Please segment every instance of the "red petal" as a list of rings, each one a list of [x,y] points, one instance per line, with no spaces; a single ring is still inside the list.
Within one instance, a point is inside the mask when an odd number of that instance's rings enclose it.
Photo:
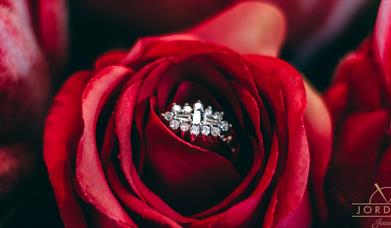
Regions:
[[[259,226],[259,224],[262,220],[259,210],[260,210],[262,203],[262,198],[266,190],[269,186],[277,168],[277,164],[279,155],[278,140],[275,134],[272,138],[271,148],[266,167],[264,172],[260,181],[256,186],[255,190],[251,194],[250,196],[239,202],[228,209],[228,210],[206,218],[198,222],[192,224],[192,227],[203,227],[207,226],[220,227],[252,227]]]
[[[88,202],[101,213],[115,222],[118,226],[129,225],[135,225],[122,206],[115,197],[110,188],[106,179],[99,156],[95,139],[95,135],[97,120],[103,106],[111,93],[125,78],[130,76],[133,73],[127,68],[116,66],[106,68],[101,71],[89,81],[83,93],[82,100],[82,116],[84,125],[84,129],[80,141],[77,154],[76,167],[76,176],[80,191],[80,195],[84,200]]]
[[[287,130],[287,137],[285,140],[283,135],[279,135],[279,140],[287,144],[286,153],[284,148],[280,148],[282,158],[286,160],[286,165],[279,181],[280,186],[278,194],[278,204],[274,222],[277,224],[296,209],[303,198],[305,190],[307,187],[307,181],[309,169],[309,152],[307,139],[303,121],[303,116],[306,103],[305,93],[302,79],[298,72],[288,64],[276,58],[257,56],[248,56],[247,59],[249,61],[261,70],[266,72],[278,82],[284,97],[285,107],[285,118]],[[285,123],[277,122],[277,125]]]
[[[121,65],[122,60],[126,57],[127,52],[125,51],[117,50],[113,50],[106,53],[99,57],[98,58],[95,62],[94,69],[97,72],[101,70],[106,67],[108,67],[114,65]]]
[[[148,79],[154,78],[156,76],[160,75],[160,71],[165,69],[166,65],[159,62],[156,62],[145,68],[132,77],[129,85],[122,94],[119,100],[116,115],[116,132],[119,145],[120,167],[131,189],[136,196],[155,205],[155,209],[158,208],[160,213],[165,214],[176,221],[181,222],[187,222],[192,220],[183,216],[182,216],[174,211],[163,201],[146,187],[140,178],[135,167],[131,142],[132,134],[131,135],[132,124],[135,118],[134,115],[136,110],[136,101],[141,102],[148,96],[150,96],[149,92],[153,92],[153,86],[146,86],[147,82],[137,81],[149,75]],[[145,89],[139,91],[139,88],[142,83]]]
[[[73,181],[74,172],[73,167],[77,144],[82,130],[81,107],[81,97],[84,89],[91,76],[90,72],[79,72],[70,78],[64,85],[54,100],[53,105],[46,121],[44,137],[44,157],[50,179],[63,222],[66,227],[87,227],[83,211],[79,204],[78,198],[74,192]]]
[[[152,111],[144,133],[146,147],[146,161],[149,166],[150,173],[145,174],[152,175],[156,181],[152,181],[159,185],[159,190],[158,194],[168,201],[171,205],[175,205],[183,210],[190,210],[196,208],[201,209],[200,206],[210,205],[216,203],[216,199],[220,200],[235,187],[239,179],[239,175],[236,170],[229,161],[215,153],[194,146],[180,139],[170,131]]]
[[[142,200],[136,197],[130,192],[128,190],[121,182],[120,178],[116,175],[114,166],[111,162],[106,168],[107,177],[110,183],[111,188],[112,188],[116,195],[127,208],[134,212],[143,219],[142,224],[147,224],[151,223],[156,224],[162,226],[177,227],[181,227],[176,221],[172,220],[168,217],[161,213],[155,210],[147,204]]]
[[[311,227],[313,213],[312,212],[312,205],[310,197],[310,193],[307,189],[299,205],[296,210],[295,210],[288,216],[281,221],[276,227],[279,228],[296,228]]]

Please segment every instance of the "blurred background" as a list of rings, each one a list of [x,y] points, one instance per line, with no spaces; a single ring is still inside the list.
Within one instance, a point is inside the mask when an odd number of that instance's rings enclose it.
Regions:
[[[130,48],[136,37],[168,33],[188,28],[234,4],[233,0],[201,0],[197,1],[187,0],[182,1],[176,0],[146,0],[142,2],[133,0],[117,0],[113,1],[99,0],[86,0],[82,1],[70,1],[70,22],[71,32],[70,61],[67,73],[84,68],[90,68],[93,61],[97,56],[112,48]],[[318,89],[324,90],[329,83],[336,64],[346,53],[358,46],[363,39],[370,33],[375,20],[377,8],[381,1],[375,0],[295,0],[291,1],[277,0],[267,0],[280,8],[286,17],[288,33],[285,44],[281,53],[281,57],[295,66],[305,74]]]

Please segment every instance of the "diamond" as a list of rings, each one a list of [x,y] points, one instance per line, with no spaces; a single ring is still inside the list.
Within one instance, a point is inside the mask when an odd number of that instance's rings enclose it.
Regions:
[[[211,135],[217,137],[219,137],[221,132],[220,128],[213,126],[212,125],[211,131]]]
[[[192,117],[190,113],[179,113],[176,115],[176,119],[182,122],[190,122],[192,121]]]
[[[202,110],[203,106],[203,104],[199,101],[197,101],[194,105],[194,109],[197,110]]]
[[[195,136],[199,135],[200,131],[200,127],[197,125],[192,125],[190,129],[190,134]]]
[[[192,119],[192,124],[200,124],[201,122],[201,111],[194,111],[192,116],[193,120]]]
[[[229,125],[227,121],[222,121],[219,123],[219,128],[220,126],[221,130],[225,132],[228,131],[229,127]]]
[[[208,106],[204,111],[204,115],[212,115],[213,113],[211,106]]]
[[[210,127],[208,126],[202,126],[201,131],[202,135],[205,135],[206,136],[210,134]]]
[[[190,124],[188,123],[181,123],[180,126],[181,131],[185,132],[189,130],[190,126]]]
[[[172,104],[171,110],[161,114],[162,117],[167,121],[170,129],[175,130],[180,130],[182,133],[182,136],[185,136],[184,132],[192,136],[191,139],[193,140],[198,135],[218,137],[223,139],[225,137],[231,126],[227,120],[223,120],[224,113],[222,111],[218,111],[214,112],[212,106],[204,106],[200,100],[192,104],[186,103],[184,105],[180,105],[175,103]]]
[[[177,120],[171,120],[169,123],[169,127],[174,130],[177,130],[179,128],[180,124],[181,123]]]
[[[215,112],[214,114],[214,118],[219,121],[221,121],[223,118],[223,112]]]
[[[187,113],[191,113],[192,109],[191,106],[190,106],[187,104],[185,104],[184,108],[183,106],[183,111]]]
[[[168,121],[172,120],[174,117],[174,113],[172,112],[168,112],[170,111],[167,112],[163,114],[164,118]]]
[[[174,104],[172,108],[172,112],[176,112],[174,113],[180,112],[182,108],[181,107],[180,105]]]

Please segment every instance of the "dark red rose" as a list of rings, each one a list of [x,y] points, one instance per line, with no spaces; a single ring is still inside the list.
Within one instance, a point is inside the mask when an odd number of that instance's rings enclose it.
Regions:
[[[10,200],[14,190],[31,172],[35,158],[32,149],[32,139],[41,132],[48,103],[50,90],[49,65],[58,66],[62,60],[65,49],[65,20],[65,9],[63,0],[45,1],[24,1],[0,0],[0,121],[0,210],[5,204],[5,200]]]
[[[353,211],[352,203],[368,202],[370,195],[376,190],[374,186],[375,182],[382,187],[391,186],[390,172],[391,168],[391,149],[390,144],[391,116],[391,58],[391,32],[391,4],[387,1],[382,1],[378,14],[374,32],[359,48],[345,57],[337,69],[334,82],[325,95],[326,100],[332,114],[335,132],[334,158],[328,178],[330,201],[330,209],[339,221],[350,220]],[[367,227],[374,222],[375,218],[366,219],[362,218],[355,221]]]
[[[249,4],[245,3],[232,9],[184,34],[140,39],[129,51],[112,51],[99,58],[93,70],[77,72],[66,82],[55,99],[45,125],[44,146],[44,157],[62,219],[66,227],[84,227],[88,226],[107,227],[161,226],[174,227],[188,226],[197,227],[309,227],[316,212],[312,213],[313,198],[317,199],[318,209],[323,212],[323,178],[328,159],[329,140],[330,128],[323,102],[309,87],[307,99],[300,74],[288,64],[277,58],[258,55],[253,53],[276,55],[283,39],[283,21],[280,13],[272,7],[259,3]],[[226,119],[232,124],[234,138],[240,148],[235,157],[223,142],[203,141],[192,142],[174,133],[159,115],[170,109],[172,103],[192,103],[199,99],[223,111]],[[270,39],[271,35],[258,32],[272,24],[276,39]],[[262,23],[260,28],[255,21],[262,21],[262,15],[268,15],[267,20],[274,18],[272,23]],[[243,23],[235,22],[238,18],[245,19]],[[310,158],[315,166],[310,168]],[[307,134],[309,139],[318,139],[308,143]],[[316,152],[309,154],[309,147]],[[316,112],[319,118],[311,117]],[[306,98],[309,105],[306,111]]]

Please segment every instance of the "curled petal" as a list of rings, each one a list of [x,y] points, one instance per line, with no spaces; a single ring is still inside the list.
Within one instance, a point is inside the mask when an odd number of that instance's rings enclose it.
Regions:
[[[92,74],[85,71],[76,74],[69,79],[63,86],[59,93],[54,100],[53,105],[46,121],[46,126],[44,134],[44,158],[50,180],[52,185],[59,210],[65,226],[72,227],[88,227],[84,218],[84,214],[78,202],[78,199],[74,191],[73,182],[74,171],[73,168],[74,159],[76,154],[77,144],[82,132],[81,105],[81,97],[84,89]]]
[[[105,177],[101,162],[98,154],[95,136],[98,117],[108,97],[123,79],[130,76],[132,72],[126,68],[118,66],[113,66],[104,69],[91,79],[84,89],[81,102],[82,110],[81,114],[84,126],[77,153],[76,164],[76,178],[78,185],[80,194],[87,202],[91,203],[98,212],[113,221],[118,227],[122,227],[128,224],[135,225],[113,194]]]

